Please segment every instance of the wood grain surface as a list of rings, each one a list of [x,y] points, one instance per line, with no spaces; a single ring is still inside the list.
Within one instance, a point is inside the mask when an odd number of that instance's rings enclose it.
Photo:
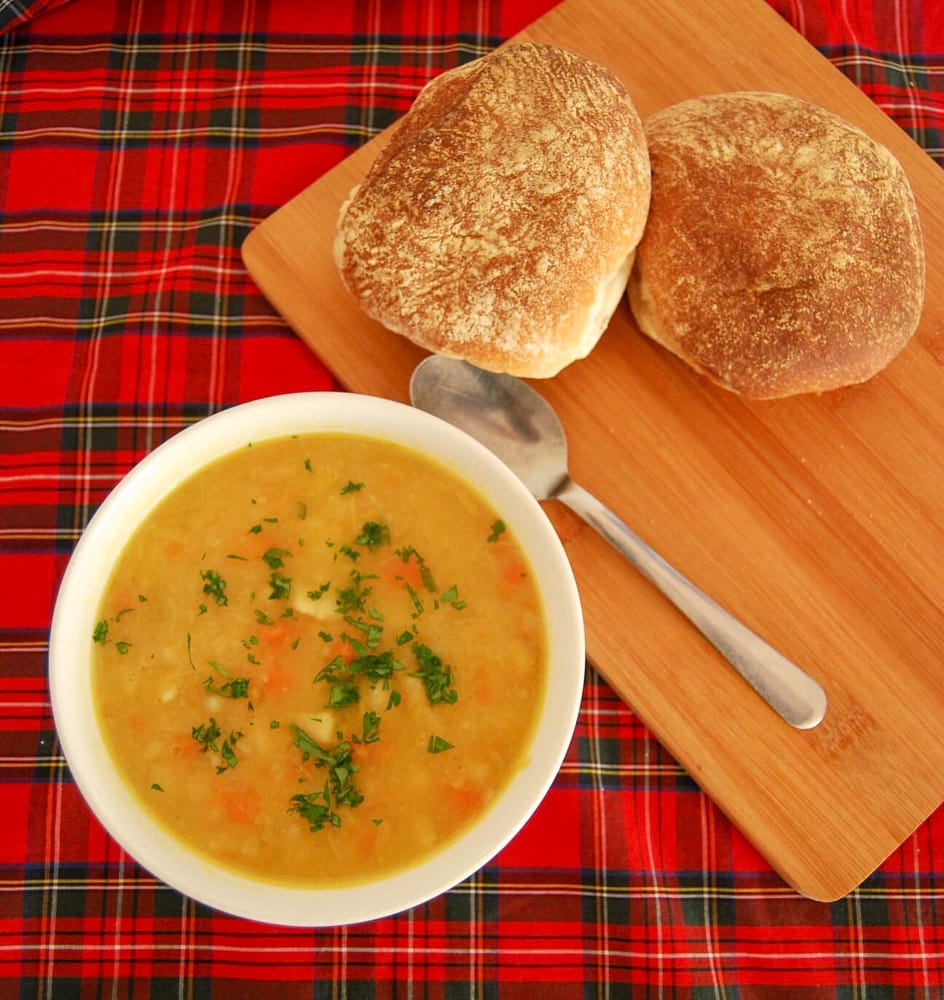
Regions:
[[[944,376],[944,173],[910,139],[761,0],[624,4],[616,0],[567,0],[518,36],[573,48],[610,67],[622,77],[643,116],[686,97],[725,90],[758,89],[786,91],[832,108],[890,147],[906,168],[917,196],[928,253],[928,297],[919,332],[887,370],[864,386],[773,402],[747,402],[711,385],[637,331],[624,303],[591,357],[536,385],[558,409],[569,435],[572,474],[686,575],[824,684],[830,701],[826,720],[811,732],[791,729],[774,714],[681,615],[589,528],[558,503],[545,504],[572,561],[584,601],[590,661],[789,884],[812,899],[834,900],[858,886],[944,799]],[[410,373],[424,353],[366,318],[344,290],[333,267],[331,248],[338,205],[366,170],[385,137],[379,136],[276,212],[252,232],[242,248],[247,268],[272,303],[348,389],[406,401]]]

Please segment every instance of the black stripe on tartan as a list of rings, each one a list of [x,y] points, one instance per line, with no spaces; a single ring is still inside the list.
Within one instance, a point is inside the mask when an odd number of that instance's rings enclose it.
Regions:
[[[0,89],[7,89],[10,85],[6,81],[18,81],[26,77],[26,69],[29,50],[27,46],[14,44],[15,35],[0,36]],[[17,131],[18,116],[15,101],[4,101],[4,111],[0,118],[0,152],[12,149],[13,145],[20,142]]]
[[[164,405],[160,414],[146,413],[136,414],[137,406],[111,402],[94,404],[91,408],[81,404],[73,404],[65,408],[60,438],[60,449],[65,465],[84,462],[84,456],[90,456],[94,464],[91,471],[100,466],[113,475],[113,482],[94,483],[88,490],[89,504],[81,504],[78,497],[79,485],[71,487],[71,494],[63,485],[56,511],[56,537],[77,536],[86,526],[110,490],[131,467],[131,458],[118,468],[115,463],[117,455],[142,456],[179,431],[207,415],[207,402],[185,404],[181,407]]]
[[[906,55],[865,50],[858,46],[842,45],[833,46],[823,45],[818,49],[856,85],[863,90],[922,148],[944,166],[944,86],[936,83],[936,78],[944,79],[944,56]],[[892,106],[893,102],[884,100],[884,91],[901,93],[905,108]],[[936,99],[941,106],[936,114],[922,112],[915,102],[927,103]]]
[[[235,137],[241,149],[254,148],[259,145],[259,133],[262,121],[262,109],[259,102],[244,101],[240,103],[234,101],[231,106],[213,107],[209,114],[210,130],[206,145],[230,148]],[[224,69],[236,75],[246,74],[261,79],[266,66],[266,35],[261,33],[250,36],[242,35],[233,36],[233,44],[216,45],[215,40],[210,40],[207,47],[213,52],[215,69]]]
[[[35,788],[45,788],[51,784],[73,784],[73,778],[66,764],[56,731],[51,723],[35,733],[34,753],[31,763],[30,783]]]
[[[431,67],[438,73],[477,59],[498,46],[502,40],[499,36],[480,36],[476,34],[460,33],[435,39],[426,36],[353,34],[349,40],[351,79],[358,77],[357,67],[412,68],[425,78]],[[356,91],[353,102],[346,104],[344,146],[356,149],[401,117],[412,102],[413,96],[404,101],[397,88],[388,88],[392,97],[385,97],[386,89],[379,87],[369,100],[358,101]]]

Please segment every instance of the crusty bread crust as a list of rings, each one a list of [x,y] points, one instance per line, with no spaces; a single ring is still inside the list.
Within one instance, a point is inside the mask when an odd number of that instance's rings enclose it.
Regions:
[[[852,125],[824,109],[787,95],[751,92],[713,95],[682,102],[653,115],[646,123],[653,184],[650,212],[629,284],[629,301],[640,329],[719,384],[747,397],[768,398],[823,391],[864,381],[883,369],[901,350],[917,328],[924,297],[924,252],[916,205],[904,171],[890,152]]]
[[[622,298],[635,246],[641,235],[649,205],[649,165],[641,121],[625,88],[610,71],[582,56],[550,45],[514,44],[437,77],[424,89],[360,185],[341,208],[334,255],[344,283],[371,317],[429,350],[463,358],[481,367],[529,377],[549,377],[593,348]]]

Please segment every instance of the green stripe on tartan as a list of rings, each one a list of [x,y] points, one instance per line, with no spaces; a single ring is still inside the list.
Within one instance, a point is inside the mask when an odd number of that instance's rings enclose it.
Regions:
[[[864,50],[857,46],[821,46],[820,51],[857,86],[862,89],[928,154],[944,166],[944,54],[929,56],[902,55]]]

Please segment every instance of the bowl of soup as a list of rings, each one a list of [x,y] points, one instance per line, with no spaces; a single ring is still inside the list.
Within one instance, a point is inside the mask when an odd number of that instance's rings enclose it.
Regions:
[[[457,885],[492,859],[530,818],[558,773],[574,732],[584,675],[584,638],[579,598],[566,553],[542,508],[504,465],[476,441],[436,417],[390,400],[348,393],[318,392],[271,397],[235,406],[188,426],[149,454],[108,494],[80,538],[62,580],[51,627],[49,669],[54,721],[70,771],[90,808],[117,842],[150,873],[198,902],[235,915],[284,925],[319,926],[360,922],[407,910]]]

